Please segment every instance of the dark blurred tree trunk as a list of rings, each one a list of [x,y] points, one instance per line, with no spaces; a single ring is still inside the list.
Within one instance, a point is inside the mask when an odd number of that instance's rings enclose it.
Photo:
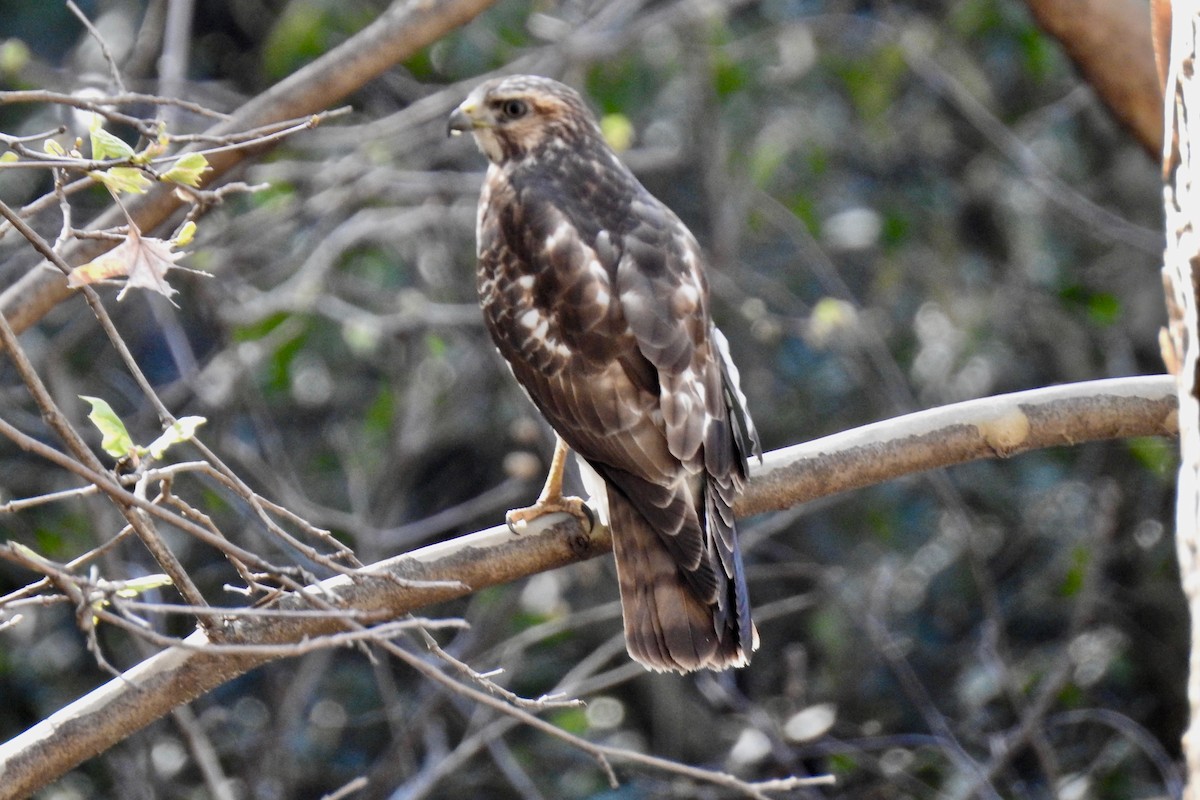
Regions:
[[[1151,156],[1157,157],[1161,149],[1163,117],[1150,32],[1151,20],[1145,0],[1026,0],[1027,5],[1040,25],[1059,41],[1078,69],[1114,115],[1137,139]]]
[[[1200,4],[1195,0],[1177,0],[1172,4],[1173,20],[1165,90],[1167,146],[1163,149],[1166,247],[1163,274],[1170,325],[1162,338],[1164,360],[1177,379],[1181,452],[1177,502],[1177,548],[1183,587],[1191,615],[1191,641],[1189,673],[1190,720],[1182,741],[1187,770],[1186,800],[1200,799],[1200,382],[1197,370],[1200,365],[1200,326],[1197,314],[1200,283],[1200,185],[1192,176],[1191,145],[1200,141],[1200,130],[1193,136],[1190,115],[1200,113],[1200,82],[1193,73],[1200,27]]]

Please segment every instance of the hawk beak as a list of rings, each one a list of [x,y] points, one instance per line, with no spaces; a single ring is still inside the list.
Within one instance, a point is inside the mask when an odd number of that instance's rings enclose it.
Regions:
[[[448,120],[447,135],[454,136],[471,131],[478,125],[475,115],[479,108],[473,104],[464,103],[453,111]]]

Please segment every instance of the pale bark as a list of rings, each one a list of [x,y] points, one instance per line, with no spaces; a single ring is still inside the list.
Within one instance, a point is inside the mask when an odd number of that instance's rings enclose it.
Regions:
[[[1197,163],[1190,146],[1200,141],[1200,130],[1192,136],[1190,113],[1200,113],[1200,84],[1194,73],[1200,22],[1200,1],[1180,0],[1172,5],[1172,34],[1165,94],[1167,141],[1173,143],[1162,151],[1166,181],[1164,196],[1166,243],[1163,274],[1169,318],[1167,334],[1163,339],[1165,359],[1177,377],[1180,432],[1180,465],[1177,495],[1176,539],[1182,585],[1189,606],[1191,626],[1188,690],[1190,720],[1183,738],[1187,777],[1186,798],[1200,798],[1200,404],[1197,369],[1200,365],[1198,303],[1200,252],[1200,184],[1192,172]]]

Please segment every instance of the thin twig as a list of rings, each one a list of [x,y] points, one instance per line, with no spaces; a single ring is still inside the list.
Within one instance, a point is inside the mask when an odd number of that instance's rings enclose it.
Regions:
[[[630,761],[734,790],[757,800],[770,800],[766,792],[788,791],[798,788],[832,783],[832,777],[795,778],[759,783],[746,782],[728,773],[700,768],[622,748],[596,744],[566,731],[483,690],[457,682],[425,661],[389,642],[381,642],[380,646],[428,679],[452,691],[518,720],[522,723],[554,737],[590,755],[604,771],[613,789],[620,785],[610,762],[614,759]]]
[[[260,570],[282,573],[296,571],[271,565],[259,556],[236,545],[223,538],[214,537],[210,532],[190,521],[127,491],[118,483],[112,483],[107,475],[90,469],[81,463],[29,436],[0,417],[0,434],[7,437],[23,450],[34,453],[92,483],[100,490],[122,503],[132,505],[173,526],[228,555],[234,555]]]
[[[211,464],[227,476],[242,496],[255,510],[271,531],[314,561],[336,571],[343,572],[361,565],[347,548],[328,533],[312,526],[307,529],[338,549],[343,559],[350,561],[349,568],[296,539],[271,519],[248,486],[196,437],[193,442]],[[147,380],[112,321],[98,295],[90,286],[80,287],[94,315],[142,392],[154,408],[164,429],[176,421]],[[71,269],[52,247],[8,206],[0,201],[0,213],[49,261],[66,275]],[[185,599],[194,605],[196,598],[185,595]]]
[[[22,90],[18,91],[0,91],[0,105],[11,104],[40,104],[49,103],[65,105],[102,114],[106,106],[117,106],[141,104],[178,107],[189,112],[215,119],[224,120],[230,119],[229,115],[183,99],[152,94],[126,92],[98,97],[90,97],[43,90]]]
[[[107,472],[97,457],[93,454],[56,404],[30,362],[6,318],[0,315],[0,340],[48,425],[59,435],[80,465],[96,475],[102,488],[117,490],[121,494],[127,494]],[[171,578],[176,588],[188,603],[195,605],[206,605],[202,595],[174,553],[164,543],[153,528],[153,522],[126,503],[116,502],[118,509],[133,528],[155,560]],[[23,224],[5,203],[0,202],[0,213]],[[42,244],[48,248],[45,242],[38,237]]]
[[[110,77],[120,93],[125,93],[125,86],[118,67],[112,54],[105,40],[87,17],[72,0],[67,0],[66,6],[81,22],[98,45],[110,71]]]
[[[493,695],[515,706],[531,711],[540,711],[552,708],[576,708],[585,705],[581,700],[558,695],[549,695],[534,699],[524,698],[501,686],[491,679],[491,676],[498,673],[480,673],[465,663],[446,652],[432,637],[426,636],[425,644],[433,653],[466,679],[472,681]]]
[[[334,792],[323,795],[321,800],[342,800],[352,794],[368,787],[369,781],[364,777],[360,776],[345,784]]]

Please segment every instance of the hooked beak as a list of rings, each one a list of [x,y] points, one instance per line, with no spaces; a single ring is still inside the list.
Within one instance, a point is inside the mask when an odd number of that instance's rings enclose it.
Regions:
[[[447,135],[454,136],[471,131],[478,127],[482,127],[481,123],[475,116],[478,112],[478,108],[475,104],[467,102],[460,105],[452,112],[448,120]]]

